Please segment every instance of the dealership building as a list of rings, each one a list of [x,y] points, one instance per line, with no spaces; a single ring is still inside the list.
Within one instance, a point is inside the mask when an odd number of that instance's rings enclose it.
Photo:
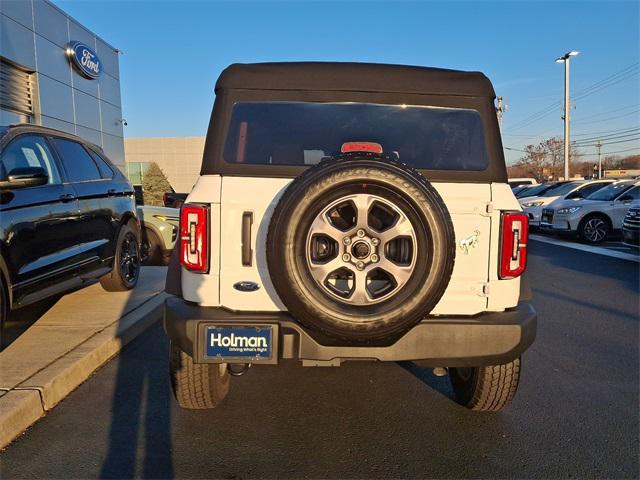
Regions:
[[[186,193],[190,192],[199,175],[205,143],[205,137],[200,136],[196,137],[168,137],[126,138],[125,143],[126,172],[133,185],[142,185],[146,169],[152,163],[156,163],[164,173],[175,192]]]
[[[31,123],[54,128],[75,134],[103,148],[108,157],[125,172],[125,167],[122,112],[119,76],[119,51],[72,18],[48,0],[0,0],[0,125],[19,123]]]

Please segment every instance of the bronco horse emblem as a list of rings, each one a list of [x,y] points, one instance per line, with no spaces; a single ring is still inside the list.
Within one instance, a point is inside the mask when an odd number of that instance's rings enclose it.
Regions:
[[[461,240],[459,243],[460,248],[464,251],[465,255],[469,253],[469,247],[473,248],[478,244],[479,240],[480,232],[476,229],[473,234]]]

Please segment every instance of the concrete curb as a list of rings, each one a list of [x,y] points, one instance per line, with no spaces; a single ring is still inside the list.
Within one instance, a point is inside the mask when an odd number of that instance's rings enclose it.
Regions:
[[[82,383],[96,370],[116,354],[128,343],[161,318],[162,314],[162,306],[167,295],[163,292],[154,295],[136,308],[115,322],[96,333],[67,353],[14,388],[0,394],[0,449],[6,446],[57,404]]]

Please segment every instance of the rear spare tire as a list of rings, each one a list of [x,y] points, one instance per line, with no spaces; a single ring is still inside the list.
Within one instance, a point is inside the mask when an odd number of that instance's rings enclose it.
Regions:
[[[390,338],[407,331],[433,309],[442,296],[448,284],[454,264],[455,240],[453,225],[445,204],[433,186],[417,171],[392,159],[369,156],[327,159],[309,169],[290,184],[275,208],[267,234],[267,258],[270,275],[277,293],[292,315],[304,325],[341,339],[363,341]]]

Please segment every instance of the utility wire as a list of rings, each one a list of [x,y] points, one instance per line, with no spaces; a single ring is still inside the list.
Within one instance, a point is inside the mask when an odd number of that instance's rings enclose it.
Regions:
[[[603,136],[599,136],[581,139],[570,142],[574,145],[586,144],[591,143],[595,141],[601,141],[606,143],[609,140],[614,140],[628,137],[632,136],[636,136],[640,134],[639,132],[629,132],[629,133],[618,135]]]
[[[640,140],[640,136],[634,138],[623,140],[618,140],[614,141],[602,142],[602,145],[607,145],[621,143],[625,143]],[[596,143],[589,144],[585,144],[575,145],[579,147],[597,146],[597,141]]]
[[[640,127],[626,127],[622,129],[607,130],[605,131],[590,132],[576,133],[572,133],[572,137],[584,136],[591,135],[595,136],[600,135],[618,133],[624,133],[636,130],[640,130]]]
[[[602,155],[610,155],[618,153],[622,153],[632,151],[637,151],[639,150],[636,146],[635,148],[631,148],[627,149],[614,151],[610,152],[603,152]],[[504,149],[512,151],[515,151],[525,153],[529,153],[527,151],[510,147],[504,147]],[[595,153],[581,153],[577,155],[580,156],[596,156],[599,154]],[[551,152],[542,151],[544,152],[539,152],[542,153],[549,153]]]
[[[562,106],[562,101],[557,101],[541,110],[522,120],[511,127],[510,131],[518,130],[524,127],[532,124],[553,113]]]
[[[606,118],[598,119],[600,120],[584,121],[578,121],[572,122],[575,124],[585,124],[600,123],[606,121],[614,120],[620,118],[626,117],[637,113],[640,112],[640,108],[636,110],[628,113],[615,116]]]
[[[603,84],[615,79],[618,77],[625,75],[631,71],[636,70],[640,66],[640,62],[634,62],[626,67],[611,75],[605,78],[578,92],[580,94],[584,93],[595,88],[599,87]]]
[[[582,98],[632,77],[638,73],[638,69],[640,62],[636,62],[613,74],[603,79],[580,91],[573,96],[574,100]],[[510,131],[522,128],[538,121],[554,112],[563,105],[563,101],[557,101],[553,103],[517,123],[511,127]]]
[[[574,95],[573,98],[575,100],[579,100],[591,95],[597,93],[602,90],[611,86],[618,84],[631,78],[638,74],[639,68],[629,72],[625,76],[619,77],[612,81],[602,85],[597,88],[593,89]]]
[[[636,108],[640,106],[640,104],[637,104],[633,105],[629,105],[612,110],[607,111],[594,114],[583,117],[580,117],[580,122],[584,121],[583,120],[595,117],[598,117],[602,115],[606,115],[612,113],[614,113],[632,108]]]
[[[580,141],[590,139],[603,139],[610,136],[638,131],[640,131],[640,127],[625,127],[625,128],[601,131],[597,131],[577,133],[572,133],[571,137],[587,137],[585,138],[579,138],[575,141]],[[503,137],[518,137],[527,139],[530,138],[534,138],[545,137],[554,132],[552,130],[537,134],[502,134]],[[557,133],[551,137],[561,137],[563,133]]]
[[[622,70],[588,87],[577,92],[573,97],[585,97],[594,93],[605,87],[621,82],[637,74],[640,69],[639,61]]]

